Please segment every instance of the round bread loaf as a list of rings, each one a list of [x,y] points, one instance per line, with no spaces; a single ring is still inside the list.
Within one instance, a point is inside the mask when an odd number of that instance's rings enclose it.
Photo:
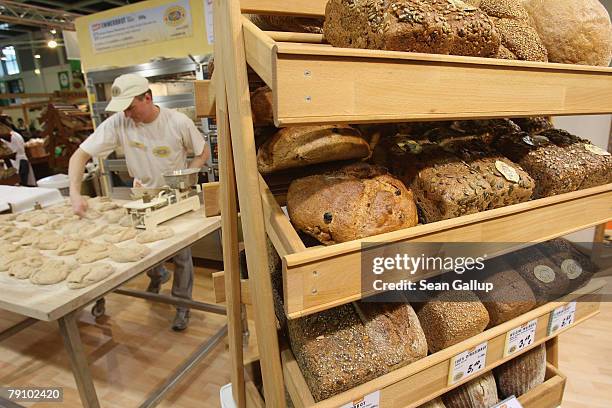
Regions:
[[[612,26],[608,12],[598,0],[525,0],[524,5],[530,16],[533,24],[548,52],[549,62],[589,65],[606,66],[610,64],[612,52]]]
[[[489,408],[498,403],[498,397],[496,384],[493,373],[489,372],[453,390],[442,396],[444,403],[447,408]]]
[[[505,399],[513,395],[518,396],[522,395],[544,382],[546,369],[546,349],[544,344],[541,345],[515,358],[496,368],[494,371],[497,382],[500,397]]]

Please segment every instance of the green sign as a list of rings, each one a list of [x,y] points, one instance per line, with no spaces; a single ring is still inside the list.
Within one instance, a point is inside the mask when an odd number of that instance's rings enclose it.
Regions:
[[[60,71],[62,72],[58,72],[58,79],[60,87],[60,89],[64,90],[65,89],[70,89],[70,76],[68,71]]]

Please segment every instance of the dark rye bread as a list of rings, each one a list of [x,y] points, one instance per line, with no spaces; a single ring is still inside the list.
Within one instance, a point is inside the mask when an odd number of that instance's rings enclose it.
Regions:
[[[512,359],[504,364],[494,369],[494,373],[499,393],[500,399],[506,399],[513,395],[519,397],[544,382],[546,369],[546,349],[545,344],[541,344],[533,349]]]
[[[516,118],[511,118],[511,121],[515,123],[519,126],[522,131],[527,133],[532,134],[538,133],[544,130],[551,129],[554,127],[552,122],[551,117],[541,116],[536,117]]]
[[[321,125],[319,126],[296,126],[280,129],[258,149],[257,158],[258,168],[261,173],[265,174],[287,169],[334,161],[366,158],[370,156],[370,148],[368,142],[363,138],[358,130],[346,125]]]
[[[500,257],[490,260],[485,263],[485,271],[481,282],[493,284],[493,288],[490,292],[480,291],[478,293],[480,299],[487,310],[490,319],[488,327],[493,327],[517,317],[536,307],[536,300],[532,290],[525,280],[506,262]]]
[[[359,305],[349,304],[297,319],[290,320],[288,324],[291,346],[297,361],[315,400],[319,401],[368,381],[426,356],[427,350],[424,335],[412,307],[408,304],[397,303],[389,304],[360,302]]]
[[[574,291],[588,283],[593,276],[598,271],[598,267],[593,263],[589,257],[578,250],[569,241],[560,238],[542,243],[538,245],[538,249],[547,256],[549,260],[553,262],[558,267],[562,274],[565,274],[569,280],[568,292]]]
[[[330,0],[327,4],[325,13],[324,34],[327,41],[337,47],[362,48],[486,57],[496,56],[500,43],[500,39],[489,17],[479,9],[458,0]]]
[[[581,167],[584,172],[584,177],[578,189],[583,189],[605,184],[612,182],[612,155],[602,149],[595,146],[589,141],[575,136],[564,130],[558,129],[548,129],[539,132],[539,136],[543,136],[548,138],[552,142],[566,151],[573,157],[573,164]]]
[[[297,229],[311,236],[326,245],[353,240],[413,226],[419,222],[412,192],[399,180],[389,175],[382,167],[359,163],[344,167],[334,172],[300,178],[291,182],[287,195],[287,210],[292,223]]]
[[[489,322],[488,312],[476,295],[470,291],[460,291],[452,290],[441,293],[428,302],[420,303],[417,307],[417,315],[427,340],[429,351],[433,353],[458,343],[484,331]]]
[[[253,122],[255,126],[274,126],[273,113],[272,90],[266,85],[256,89],[250,94],[251,102],[251,107]]]
[[[489,408],[497,404],[498,398],[496,382],[492,372],[487,373],[443,395],[442,398],[446,408]]]
[[[578,164],[570,150],[558,146],[544,136],[539,135],[530,135],[526,133],[512,133],[497,138],[492,145],[505,156],[522,167],[536,182],[533,198],[540,198],[574,191],[580,188],[586,176],[585,168]]]
[[[523,169],[488,146],[482,141],[477,139],[465,140],[456,139],[447,142],[444,147],[459,157],[473,169],[479,172],[490,185],[493,191],[489,208],[496,208],[528,201],[531,197],[536,184],[533,180]]]
[[[560,268],[553,263],[548,257],[535,246],[532,246],[503,256],[503,259],[511,265],[523,278],[531,288],[536,298],[536,302],[537,306],[556,299],[568,293],[569,280],[566,274],[560,272]]]
[[[548,62],[547,51],[539,37],[536,30],[530,25],[528,13],[522,4],[522,0],[482,0],[479,6],[491,19],[501,38],[501,44],[499,58],[509,59]]]
[[[378,149],[386,152],[373,155],[374,160],[381,160],[380,164],[387,166],[391,172],[411,188],[424,221],[428,223],[479,212],[489,208],[493,195],[493,191],[490,185],[481,174],[472,168],[456,156],[433,143],[421,143],[408,139],[400,134],[379,143]]]

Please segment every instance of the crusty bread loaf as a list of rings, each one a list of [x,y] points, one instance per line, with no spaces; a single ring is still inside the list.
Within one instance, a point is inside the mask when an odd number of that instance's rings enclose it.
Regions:
[[[510,119],[519,126],[522,131],[531,134],[535,134],[540,132],[544,130],[551,129],[554,127],[552,123],[551,117],[540,116],[538,117],[514,118]]]
[[[362,322],[352,303],[301,318],[290,320],[287,325],[293,352],[315,400],[319,401],[356,386],[423,357],[427,354],[423,332],[409,304],[387,304],[362,302],[358,307],[364,319]]]
[[[530,16],[532,22],[548,52],[549,62],[590,65],[609,66],[612,55],[612,26],[608,12],[599,0],[525,0],[524,5]]]
[[[453,345],[482,332],[487,326],[489,322],[488,312],[475,294],[470,291],[459,291],[451,290],[440,294],[432,300],[419,305],[417,314],[427,340],[429,351],[433,353]]]
[[[562,273],[558,267],[543,253],[536,246],[532,246],[504,256],[503,259],[511,265],[523,278],[530,286],[536,298],[536,303],[538,306],[550,301],[554,300],[568,293],[569,280],[566,274]]]
[[[495,258],[486,262],[485,267],[486,274],[481,282],[493,284],[493,290],[489,292],[482,291],[478,293],[480,298],[488,312],[490,321],[488,327],[492,327],[510,320],[521,315],[534,308],[536,304],[536,300],[532,290],[525,280],[502,258]]]
[[[258,149],[257,158],[259,172],[266,174],[287,169],[334,161],[365,158],[370,156],[370,148],[368,142],[363,138],[358,130],[346,125],[319,125],[315,126],[297,126],[280,129]]]
[[[268,86],[262,86],[251,92],[251,107],[253,122],[255,126],[274,126],[273,113],[272,92]]]
[[[538,245],[538,249],[547,256],[549,260],[553,262],[559,269],[561,273],[566,275],[569,280],[568,292],[574,291],[589,282],[593,275],[598,271],[598,267],[593,263],[589,257],[582,253],[577,249],[568,241],[561,238],[542,243]]]
[[[324,27],[324,36],[332,46],[342,47],[363,48],[487,57],[496,55],[500,44],[500,39],[487,15],[476,7],[467,4],[459,0],[430,0],[426,2],[419,0],[331,0],[327,3]]]
[[[536,31],[530,24],[528,14],[522,4],[522,0],[482,0],[480,3],[480,9],[486,13],[492,20],[496,29],[500,36],[501,40],[501,45],[499,54],[501,58],[545,62],[547,61],[547,52]]]
[[[522,395],[544,382],[546,369],[546,349],[545,344],[542,344],[523,354],[518,356],[498,367],[494,369],[494,372],[500,396],[503,399],[508,398],[513,395],[517,397]]]
[[[491,371],[447,393],[442,396],[446,408],[490,408],[498,402],[498,398],[497,389],[494,377]]]
[[[353,240],[369,236],[413,226],[418,223],[417,212],[412,192],[399,180],[387,174],[385,170],[379,167],[362,163],[345,167],[337,171],[320,175],[309,176],[295,180],[290,184],[287,196],[287,207],[290,219],[295,227],[326,245]]]

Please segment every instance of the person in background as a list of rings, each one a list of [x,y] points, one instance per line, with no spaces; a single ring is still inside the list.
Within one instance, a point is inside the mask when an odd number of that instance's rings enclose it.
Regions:
[[[87,203],[80,193],[81,181],[85,165],[93,157],[106,156],[119,147],[123,148],[129,173],[134,178],[134,187],[155,188],[163,187],[165,183],[162,173],[172,170],[191,168],[201,168],[211,155],[204,139],[190,119],[182,113],[157,106],[153,102],[153,98],[147,79],[135,74],[124,74],[115,79],[111,88],[112,98],[105,110],[115,113],[98,126],[94,133],[84,141],[72,156],[69,163],[70,197],[74,213],[83,216],[87,209]],[[193,265],[190,247],[176,253],[173,260],[175,266],[172,295],[180,298],[191,299],[193,283]],[[162,264],[147,272],[151,282],[146,290],[158,294],[162,284],[170,280],[170,274]],[[172,326],[174,331],[184,330],[188,325],[190,314],[188,308],[178,307]],[[188,164],[187,155],[190,150],[194,151],[195,158]]]
[[[30,138],[30,133],[28,129],[25,125],[24,119],[22,118],[18,118],[17,121],[16,131],[20,134],[21,134],[25,141],[29,140]]]
[[[0,127],[0,139],[2,139],[2,143],[6,144],[16,155],[15,159],[11,161],[12,166],[17,170],[20,178],[20,185],[25,186],[36,186],[36,181],[34,173],[25,151],[25,143],[23,138],[19,133],[15,131],[11,121],[9,121],[7,116],[0,116],[0,124],[4,125]]]

